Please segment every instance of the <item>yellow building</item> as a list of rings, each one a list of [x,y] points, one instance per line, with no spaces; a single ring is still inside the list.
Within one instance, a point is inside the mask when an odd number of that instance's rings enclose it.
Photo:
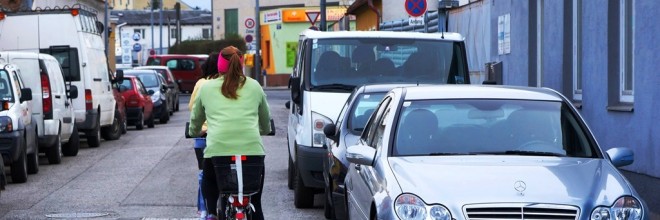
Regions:
[[[347,10],[347,14],[356,15],[356,30],[364,31],[373,30],[377,30],[382,18],[383,7],[382,0],[356,0]]]
[[[151,0],[110,0],[108,1],[113,8],[113,10],[137,10],[150,9]],[[178,0],[162,0],[163,4],[163,9],[173,9],[176,2],[180,2],[182,10],[189,10],[192,8],[182,1]]]

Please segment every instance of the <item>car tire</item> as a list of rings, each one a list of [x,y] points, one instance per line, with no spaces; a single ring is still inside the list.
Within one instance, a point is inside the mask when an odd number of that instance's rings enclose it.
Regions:
[[[121,124],[121,134],[126,134],[127,132],[127,118],[126,120],[125,118]]]
[[[326,219],[336,220],[334,219],[336,219],[334,210],[335,208],[332,202],[333,202],[332,197],[332,189],[331,187],[332,181],[329,177],[329,184],[326,184],[325,189],[324,198],[325,196],[324,211],[324,215]]]
[[[154,128],[155,124],[155,113],[154,115],[152,111],[152,115],[151,113],[149,120],[148,118],[147,124],[148,128]]]
[[[58,134],[54,145],[50,146],[46,152],[46,156],[48,160],[49,164],[60,164],[62,160],[62,149],[61,138]]]
[[[100,120],[100,116],[97,122],[97,126],[93,129],[85,133],[88,145],[91,148],[96,148],[100,146],[101,138]]]
[[[144,114],[141,110],[138,114],[137,121],[135,122],[136,124],[136,129],[139,130],[143,130],[144,126]]]
[[[289,189],[291,190],[295,189],[294,188],[295,168],[292,160],[290,155],[289,154],[288,165],[288,182],[287,184]]]
[[[101,134],[104,140],[118,140],[121,136],[121,124],[119,118],[119,113],[115,111],[115,116],[113,120],[113,123],[109,126],[101,128]]]
[[[162,114],[159,120],[159,123],[162,124],[167,124],[168,120],[169,122],[171,111],[170,113],[168,109],[166,104],[165,106],[164,104],[164,110],[163,108]]]
[[[79,149],[80,141],[79,137],[79,133],[77,129],[74,124],[72,133],[67,143],[62,146],[62,152],[64,156],[77,156]]]
[[[31,153],[32,154],[27,154],[27,173],[30,174],[37,174],[39,171],[39,147],[37,146],[35,146],[35,152]]]
[[[11,163],[10,172],[11,172],[11,176],[13,183],[23,183],[27,182],[27,174],[28,176],[27,170],[26,149],[26,143],[23,143],[23,144],[19,158]]]
[[[179,110],[179,100],[177,97],[177,99],[174,106],[176,108],[174,108],[177,113]]]
[[[296,170],[296,177],[294,183],[294,204],[296,208],[312,208],[314,204],[314,192],[312,189],[308,188],[303,185],[303,181],[301,175],[297,169]]]

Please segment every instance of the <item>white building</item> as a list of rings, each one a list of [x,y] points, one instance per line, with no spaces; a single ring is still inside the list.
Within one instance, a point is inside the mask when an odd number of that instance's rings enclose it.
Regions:
[[[171,10],[163,11],[162,32],[161,36],[161,26],[159,26],[159,11],[153,11],[153,35],[152,35],[151,14],[151,10],[119,10],[110,13],[118,18],[115,45],[115,50],[117,58],[117,63],[122,63],[121,56],[123,56],[127,47],[134,48],[137,43],[141,50],[137,52],[132,51],[131,56],[134,63],[143,64],[148,56],[151,49],[154,49],[156,54],[167,54],[169,47],[174,45],[177,41],[176,20],[175,11]],[[194,40],[211,39],[211,12],[199,10],[181,10],[181,41]],[[126,39],[122,40],[122,35],[129,35],[130,39]],[[152,37],[153,36],[153,46],[152,43]]]

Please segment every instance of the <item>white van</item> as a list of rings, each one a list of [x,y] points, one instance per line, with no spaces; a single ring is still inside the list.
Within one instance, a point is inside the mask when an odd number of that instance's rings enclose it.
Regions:
[[[0,62],[5,61],[17,65],[21,69],[20,75],[27,87],[31,88],[33,97],[32,104],[33,109],[32,113],[36,121],[38,132],[40,152],[45,152],[50,164],[60,164],[63,155],[68,156],[73,156],[77,155],[79,148],[79,144],[78,133],[75,127],[74,119],[75,117],[72,102],[79,95],[76,86],[72,85],[67,86],[62,73],[59,62],[52,55],[27,52],[0,52]]]
[[[30,89],[26,87],[20,77],[20,69],[15,65],[4,63],[0,63],[0,149],[5,165],[9,165],[13,183],[23,183],[27,181],[27,174],[38,174],[39,168],[37,137],[37,129],[31,112],[32,108],[31,102],[32,98],[32,93]],[[0,170],[1,173],[5,170]]]
[[[357,31],[323,32],[305,29],[300,35],[296,60],[290,82],[291,90],[291,101],[285,104],[290,110],[288,126],[289,164],[289,187],[294,190],[294,203],[297,208],[308,208],[313,206],[314,194],[324,192],[323,160],[327,160],[328,151],[325,145],[325,136],[323,130],[326,124],[335,123],[350,93],[357,86],[364,84],[392,83],[455,84],[470,84],[468,66],[463,37],[456,33],[422,33],[373,31],[365,32]]]
[[[65,80],[76,86],[80,91],[81,95],[74,99],[72,104],[75,112],[75,125],[77,129],[85,134],[89,147],[99,147],[102,127],[105,133],[113,130],[109,128],[114,121],[114,115],[116,106],[109,74],[103,39],[100,34],[103,29],[102,24],[98,22],[95,14],[77,5],[71,8],[55,9],[45,9],[37,11],[6,13],[4,18],[0,18],[0,51],[21,51],[45,53],[54,56],[59,62],[64,73]]]

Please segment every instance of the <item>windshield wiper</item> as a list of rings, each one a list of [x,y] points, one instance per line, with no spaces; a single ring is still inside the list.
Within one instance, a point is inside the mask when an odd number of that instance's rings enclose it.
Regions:
[[[565,157],[566,155],[558,153],[551,152],[535,151],[512,150],[511,150],[507,151],[495,152],[479,152],[479,154],[485,154],[504,155],[517,155],[536,156],[550,156]]]
[[[327,84],[314,86],[313,85],[312,90],[337,90],[352,91],[355,87],[354,85],[350,85],[335,83],[333,84]]]
[[[470,153],[456,153],[440,152],[437,152],[428,154],[430,156],[447,156],[464,155],[476,155],[478,154]]]

